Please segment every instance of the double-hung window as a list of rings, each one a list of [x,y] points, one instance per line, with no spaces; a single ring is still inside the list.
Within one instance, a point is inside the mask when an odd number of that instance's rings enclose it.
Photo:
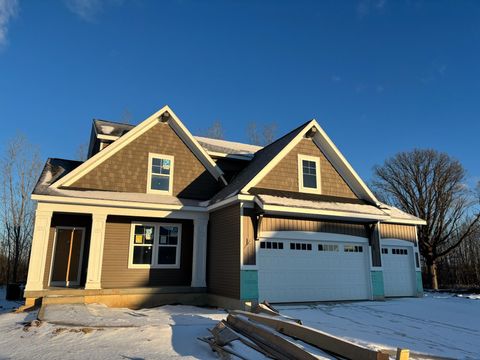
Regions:
[[[173,170],[174,160],[172,156],[156,154],[149,153],[149,163],[147,192],[168,194],[172,194],[173,176]]]
[[[181,243],[181,224],[149,223],[150,224],[138,223],[132,223],[131,237],[130,241],[129,268],[180,268]]]
[[[310,156],[302,155],[298,155],[298,170],[299,190],[300,192],[317,193],[321,193],[320,178],[320,165],[319,158]]]

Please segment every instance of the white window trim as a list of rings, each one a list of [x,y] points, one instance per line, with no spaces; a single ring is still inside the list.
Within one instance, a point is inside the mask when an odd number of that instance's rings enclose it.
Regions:
[[[311,156],[299,154],[298,157],[298,175],[299,191],[301,192],[308,193],[321,194],[321,189],[320,166],[320,158],[318,157]],[[312,188],[304,187],[303,182],[303,160],[311,161],[316,163],[316,170],[317,188]]]
[[[129,239],[129,252],[128,269],[179,269],[180,267],[181,248],[182,238],[182,224],[177,223],[135,222],[131,222],[131,229]],[[152,246],[153,247],[152,254],[152,264],[133,264],[133,254],[135,243],[134,245],[133,237],[135,233],[135,226],[154,226],[154,240]],[[178,227],[178,240],[176,248],[177,248],[175,264],[156,264],[158,256],[158,246],[164,246],[159,243],[159,238],[160,234],[159,229],[162,226],[174,226]]]
[[[147,189],[147,193],[151,193],[164,194],[172,195],[173,191],[174,164],[174,157],[169,155],[159,154],[153,153],[149,153],[148,162],[148,166]],[[152,169],[152,161],[155,157],[156,160],[158,158],[170,160],[171,164],[169,179],[169,191],[163,190],[151,189]]]

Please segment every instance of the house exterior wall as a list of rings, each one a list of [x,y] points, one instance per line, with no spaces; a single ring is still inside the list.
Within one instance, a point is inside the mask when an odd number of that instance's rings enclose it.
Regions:
[[[243,256],[243,265],[256,265],[256,248],[254,228],[255,225],[252,216],[248,216],[242,215],[242,234],[243,240],[242,238]]]
[[[319,157],[320,161],[321,194],[330,196],[357,199],[357,197],[321,151],[314,143],[311,139],[303,139],[254,187],[260,188],[281,190],[295,192],[299,192],[298,169],[298,155],[305,155]]]
[[[380,232],[381,238],[386,239],[397,239],[404,240],[416,243],[416,226],[414,225],[395,224],[385,223],[380,223]]]
[[[174,219],[142,218],[122,216],[108,216],[105,229],[105,235],[102,266],[101,283],[103,288],[107,289],[112,288],[128,288],[152,286],[190,286],[192,273],[193,229],[193,222],[189,220]],[[138,269],[128,268],[131,237],[131,222],[178,223],[182,225],[181,242],[180,269]]]
[[[86,272],[85,272],[88,261],[88,253],[90,238],[91,226],[92,220],[90,215],[62,214],[54,213],[52,217],[48,241],[46,256],[45,272],[43,278],[43,284],[44,288],[48,288],[50,277],[50,272],[52,264],[53,249],[55,236],[56,228],[61,226],[72,227],[76,226],[85,228],[84,247],[82,263],[82,272],[80,284],[85,284]]]
[[[207,267],[207,284],[208,292],[219,295],[236,299],[240,299],[240,228],[241,220],[239,204],[235,204],[228,207],[217,210],[210,213],[208,232]]]
[[[183,198],[199,199],[203,200],[211,198],[215,192],[219,190],[217,182],[209,172],[177,135],[167,123],[159,123],[137,138],[72,184],[71,188],[102,190],[121,192],[146,193],[147,188],[149,162],[147,154],[152,153],[174,156],[173,196]]]

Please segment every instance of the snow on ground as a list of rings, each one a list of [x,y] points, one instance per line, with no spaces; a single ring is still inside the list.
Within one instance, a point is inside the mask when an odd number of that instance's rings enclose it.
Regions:
[[[22,305],[23,305],[24,302],[9,301],[5,300],[6,292],[5,286],[0,286],[0,314],[4,313],[5,312],[9,312],[13,309],[15,309]]]
[[[480,301],[450,294],[426,294],[422,299],[412,298],[394,299],[383,302],[361,302],[326,304],[311,306],[302,306],[286,305],[277,307],[282,314],[301,319],[306,326],[314,327],[337,336],[343,337],[357,343],[376,349],[395,349],[399,347],[404,347],[409,349],[413,352],[463,359],[480,359]]]
[[[77,359],[81,358],[98,359],[213,359],[217,358],[208,345],[198,341],[197,337],[209,336],[207,329],[213,327],[227,315],[224,310],[186,306],[166,306],[144,310],[111,309],[101,305],[62,305],[45,312],[47,318],[56,323],[42,322],[31,322],[36,319],[36,312],[18,314],[3,311],[0,315],[0,359]],[[480,359],[480,301],[450,294],[429,294],[421,299],[411,298],[390,300],[383,302],[359,302],[310,305],[286,305],[278,306],[282,313],[303,320],[304,324],[375,349],[394,349],[398,346],[408,348],[413,352],[465,359]],[[246,349],[236,348],[245,354]],[[64,325],[68,322],[78,326]]]

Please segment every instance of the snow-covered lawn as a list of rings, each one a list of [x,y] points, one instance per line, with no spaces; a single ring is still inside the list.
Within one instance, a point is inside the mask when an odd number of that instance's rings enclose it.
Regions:
[[[36,318],[36,312],[20,314],[9,312],[0,313],[0,358],[25,359],[31,358],[42,359],[168,359],[172,358],[217,359],[207,345],[198,341],[196,337],[209,335],[207,328],[211,328],[220,320],[226,317],[224,310],[184,306],[166,306],[145,310],[110,309],[100,305],[79,306],[63,306],[51,309],[47,317],[56,323],[34,323],[30,326],[24,326]],[[437,294],[418,299],[401,299],[382,302],[365,302],[330,304],[310,306],[291,305],[278,307],[284,314],[302,319],[305,324],[376,349],[394,349],[398,346],[408,348],[415,352],[465,359],[480,359],[480,300],[457,297],[451,295]],[[78,326],[65,325],[61,322],[74,323]]]

